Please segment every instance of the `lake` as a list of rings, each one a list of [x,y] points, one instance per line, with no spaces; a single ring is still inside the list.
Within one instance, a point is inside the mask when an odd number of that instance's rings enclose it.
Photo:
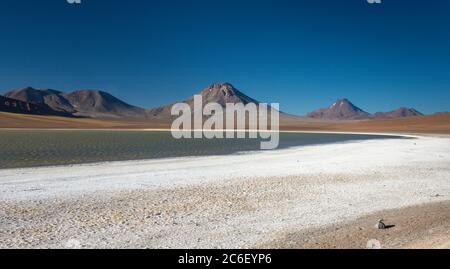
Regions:
[[[26,167],[58,165],[86,163],[110,161],[149,159],[175,157],[220,155],[259,150],[261,139],[185,139],[177,140],[172,137],[170,132],[148,131],[116,131],[84,130],[0,130],[0,169]],[[287,148],[308,145],[332,143],[353,141],[357,140],[399,138],[394,136],[386,136],[351,134],[280,133],[280,148]]]

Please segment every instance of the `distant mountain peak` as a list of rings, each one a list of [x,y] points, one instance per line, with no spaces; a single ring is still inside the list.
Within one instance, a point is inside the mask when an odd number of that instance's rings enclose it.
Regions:
[[[216,84],[212,84],[203,90],[202,90],[200,94],[202,95],[215,94],[220,94],[224,96],[232,96],[236,95],[236,92],[240,92],[230,83],[214,83]]]
[[[14,92],[18,92],[22,91],[27,92],[38,92],[50,94],[54,94],[61,93],[61,91],[59,91],[51,89],[38,89],[31,86],[27,86],[27,87],[13,91]]]
[[[350,106],[355,107],[347,98],[343,98],[339,99],[335,102],[329,106],[329,110],[330,109],[337,107],[348,106],[346,105]]]
[[[30,86],[28,86],[22,89],[19,90],[27,91],[38,90]]]
[[[207,88],[214,89],[219,89],[224,88],[231,89],[235,89],[235,88],[231,83],[227,82],[222,82],[224,83],[214,83],[207,87]]]
[[[341,98],[337,100],[337,103],[351,103],[349,99],[345,98]]]
[[[231,83],[226,82],[224,83],[215,83],[211,84],[199,92],[198,95],[201,95],[203,104],[204,105],[211,103],[216,103],[224,107],[229,103],[235,104],[239,103],[243,103],[245,105],[251,103],[258,105],[259,103],[258,101],[248,96],[239,90],[234,87]],[[174,104],[169,104],[161,107],[150,109],[148,111],[149,115],[156,118],[171,118],[171,109]],[[191,111],[194,111],[194,98],[193,96],[181,102],[191,105]]]
[[[370,114],[366,112],[360,108],[354,105],[349,99],[345,98],[341,98],[332,104],[328,108],[320,109],[316,110],[307,114],[308,117],[322,119],[337,120],[360,119],[366,119],[370,118]]]
[[[241,103],[245,104],[252,103],[258,104],[259,102],[252,98],[246,95],[234,87],[231,83],[226,82],[224,83],[216,83],[212,84],[204,89],[199,93],[203,99],[203,103],[211,103],[213,102],[218,103],[223,106],[227,103]]]
[[[349,99],[345,98],[341,98],[332,104],[328,108],[320,109],[316,110],[307,114],[307,117],[315,118],[319,119],[336,120],[347,120],[370,119],[377,119],[400,118],[418,116],[423,116],[422,113],[413,108],[402,107],[392,111],[388,112],[378,112],[373,115],[363,110],[352,103]]]

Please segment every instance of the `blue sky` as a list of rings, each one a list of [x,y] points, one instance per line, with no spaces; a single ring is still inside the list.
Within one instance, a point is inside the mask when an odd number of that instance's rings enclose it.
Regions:
[[[1,0],[0,5],[0,92],[26,86],[57,89],[68,91],[83,88],[103,89],[130,103],[145,107],[151,107],[183,99],[214,82],[229,82],[250,96],[265,102],[279,102],[283,111],[300,114],[331,104],[338,98],[347,97],[357,105],[370,112],[390,110],[402,106],[410,106],[426,113],[450,110],[450,0],[384,0],[382,4],[369,4],[364,0],[156,0],[82,0],[81,5],[70,5],[64,0]]]

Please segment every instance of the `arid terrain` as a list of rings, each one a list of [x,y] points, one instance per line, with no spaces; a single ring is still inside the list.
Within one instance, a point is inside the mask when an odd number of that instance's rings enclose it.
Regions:
[[[435,114],[437,115],[390,119],[352,120],[337,121],[335,120],[322,120],[291,116],[280,119],[280,130],[305,131],[328,131],[351,132],[384,132],[407,133],[421,133],[450,134],[450,113]],[[170,128],[170,124],[164,121],[153,120],[119,119],[68,118],[66,117],[30,115],[0,112],[0,128],[27,128],[50,129],[52,128],[63,129],[161,129]]]
[[[173,118],[170,113],[173,103],[154,108],[143,108],[131,105],[117,98],[106,92],[97,90],[79,90],[68,93],[64,93],[60,91],[28,87],[23,89],[15,90],[6,93],[4,98],[13,98],[0,103],[0,111],[10,111],[15,103],[16,110],[21,107],[21,114],[15,114],[8,112],[0,112],[0,128],[53,128],[106,129],[169,129]],[[388,112],[369,113],[358,107],[346,98],[338,100],[326,108],[318,109],[304,116],[297,116],[284,113],[280,113],[280,126],[281,130],[312,131],[384,132],[413,133],[450,133],[450,113],[444,113],[425,116],[413,108],[402,107]],[[229,103],[233,104],[240,103],[244,104],[253,103],[258,106],[260,102],[242,92],[229,83],[214,83],[196,93],[202,98],[202,105],[209,103],[216,103],[223,107]],[[189,105],[193,111],[194,96],[183,101]],[[41,108],[37,112],[31,109],[35,106]],[[69,116],[58,116],[61,114]]]
[[[126,129],[167,128],[170,126],[166,123],[161,123],[154,121],[150,123],[143,121],[120,119],[103,119],[81,118],[73,118],[53,116],[29,115],[0,112],[0,128],[39,129]]]
[[[26,1],[0,0],[0,157],[0,249],[274,249],[450,248],[450,0],[408,1],[358,0],[350,1],[314,0],[215,1],[92,1],[84,0]],[[177,263],[198,263],[207,258],[188,254]],[[241,256],[236,263],[257,263],[256,256]]]
[[[260,245],[261,248],[281,248],[304,249],[346,249],[379,248],[436,249],[450,249],[450,202],[442,202],[440,203],[433,203],[397,209],[381,211],[367,215],[351,221],[345,221],[320,229],[292,231],[282,233],[274,240]],[[375,228],[378,219],[384,218],[384,222],[388,225],[388,229],[382,230]]]
[[[0,170],[0,248],[263,248],[450,248],[450,214],[448,198],[450,194],[449,155],[450,113],[392,118],[384,114],[380,117],[373,117],[347,102],[348,115],[364,115],[371,118],[351,120],[302,117],[282,114],[279,124],[282,131],[419,134],[413,139],[366,141],[313,146],[233,156],[201,157],[155,160],[129,161],[48,167],[7,169]],[[167,117],[145,119],[131,118],[87,118],[35,115],[0,112],[0,129],[76,129],[151,130],[171,128]],[[383,231],[373,228],[378,219],[385,219],[387,224],[395,226]],[[328,110],[319,110],[315,115],[341,115],[332,105]],[[150,111],[156,115],[167,115],[168,106]],[[223,100],[224,96],[218,95],[210,98]]]
[[[371,239],[379,240],[382,248],[448,248],[450,180],[450,138],[441,137],[419,136],[411,139],[383,139],[301,147],[282,150],[235,155],[118,162],[33,168],[0,169],[0,248],[239,248],[270,247],[289,248],[308,247],[365,248]],[[385,219],[386,224],[396,226],[381,232],[374,227],[379,219]]]

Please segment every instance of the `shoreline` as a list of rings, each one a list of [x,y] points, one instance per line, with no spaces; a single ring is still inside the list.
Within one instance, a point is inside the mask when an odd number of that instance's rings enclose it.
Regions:
[[[0,248],[22,247],[27,248],[66,248],[68,240],[78,240],[82,248],[250,248],[264,243],[267,238],[274,238],[281,233],[295,228],[307,231],[341,222],[343,218],[350,221],[374,212],[432,203],[450,201],[450,139],[424,136],[413,140],[400,140],[390,139],[307,146],[301,148],[228,156],[186,158],[177,162],[161,160],[118,162],[79,166],[49,167],[28,169],[0,170],[0,213]]]
[[[422,136],[440,136],[443,134],[425,133],[391,132],[379,131],[381,132],[369,132],[347,131],[327,131],[319,130],[315,131],[307,130],[278,130],[279,133],[320,134],[336,134],[363,135],[386,136],[392,136],[407,137],[416,138]],[[89,128],[85,129],[81,128],[0,128],[0,130],[21,131],[104,131],[125,132],[129,131],[144,132],[171,132],[171,129],[155,128],[156,129],[146,128],[124,128],[120,129],[108,128]],[[265,133],[270,132],[275,132],[270,130],[247,130],[249,129],[240,130],[238,129],[234,130],[221,129],[216,131],[230,132],[232,131],[236,132],[240,131],[247,132],[261,132]],[[196,131],[195,129],[189,131],[193,132]],[[204,130],[196,130],[198,131],[202,131]]]

